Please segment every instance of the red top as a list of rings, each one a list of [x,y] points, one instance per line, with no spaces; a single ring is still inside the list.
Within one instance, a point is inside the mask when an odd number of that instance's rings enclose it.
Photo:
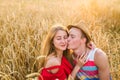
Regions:
[[[72,66],[67,60],[65,57],[62,57],[62,60],[61,65],[54,66],[47,68],[43,68],[41,72],[41,76],[39,76],[39,80],[58,80],[56,79],[60,80],[64,80],[67,79],[68,75],[70,74],[72,70]],[[51,73],[47,71],[50,70],[51,70],[56,68],[60,68],[59,69],[57,73]]]

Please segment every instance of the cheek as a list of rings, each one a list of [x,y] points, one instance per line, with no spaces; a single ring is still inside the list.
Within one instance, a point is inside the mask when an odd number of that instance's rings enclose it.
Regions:
[[[79,46],[81,44],[80,40],[76,40],[75,43],[76,46]]]
[[[54,39],[53,43],[55,47],[58,46],[59,42],[55,40]]]
[[[76,39],[75,40],[74,39],[72,43],[76,45],[80,43],[80,40]]]
[[[77,39],[71,39],[70,43],[73,44],[75,44],[76,43],[80,41]]]
[[[80,40],[78,39],[73,39],[72,41],[71,39],[70,45],[74,47],[78,47],[80,44]]]

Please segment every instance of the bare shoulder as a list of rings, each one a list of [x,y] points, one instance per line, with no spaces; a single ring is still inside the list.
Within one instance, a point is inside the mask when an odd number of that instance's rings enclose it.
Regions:
[[[103,50],[99,49],[96,50],[98,51],[96,51],[94,59],[96,64],[98,64],[98,65],[104,62],[107,62],[108,60],[108,58],[106,54]]]
[[[60,63],[55,56],[51,54],[52,55],[50,55],[46,58],[46,62],[45,66],[46,68],[58,65],[60,65]]]
[[[101,49],[97,49],[95,56],[95,58],[99,58],[98,59],[100,58],[105,59],[103,58],[107,58],[107,57],[106,53],[102,50]]]

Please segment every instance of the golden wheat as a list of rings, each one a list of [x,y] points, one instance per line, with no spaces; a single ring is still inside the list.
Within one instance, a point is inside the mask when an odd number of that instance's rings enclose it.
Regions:
[[[28,78],[30,73],[33,77],[33,75],[36,71],[38,74],[41,69],[42,62],[44,59],[43,55],[42,57],[40,51],[43,45],[42,42],[46,36],[47,33],[49,29],[53,24],[60,23],[64,25],[66,25],[76,23],[80,21],[81,20],[85,20],[90,26],[88,27],[92,36],[93,40],[97,47],[99,47],[105,51],[108,56],[109,61],[110,65],[111,73],[113,80],[119,80],[120,78],[120,22],[120,1],[118,0],[75,0],[77,1],[72,0],[66,1],[68,0],[48,0],[50,1],[44,0],[9,0],[0,0],[0,80],[26,80],[27,75]],[[33,80],[33,78],[29,78],[28,80]]]

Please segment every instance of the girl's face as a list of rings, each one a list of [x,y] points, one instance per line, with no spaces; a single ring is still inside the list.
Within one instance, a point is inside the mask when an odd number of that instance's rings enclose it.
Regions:
[[[66,50],[67,46],[67,40],[68,36],[66,31],[60,30],[58,31],[57,31],[53,39],[53,43],[56,50],[61,50],[62,51]]]
[[[75,28],[71,28],[69,32],[68,43],[68,49],[73,49],[74,50],[78,48],[79,48],[79,47],[82,43],[81,35],[82,35],[81,31],[79,29]]]

